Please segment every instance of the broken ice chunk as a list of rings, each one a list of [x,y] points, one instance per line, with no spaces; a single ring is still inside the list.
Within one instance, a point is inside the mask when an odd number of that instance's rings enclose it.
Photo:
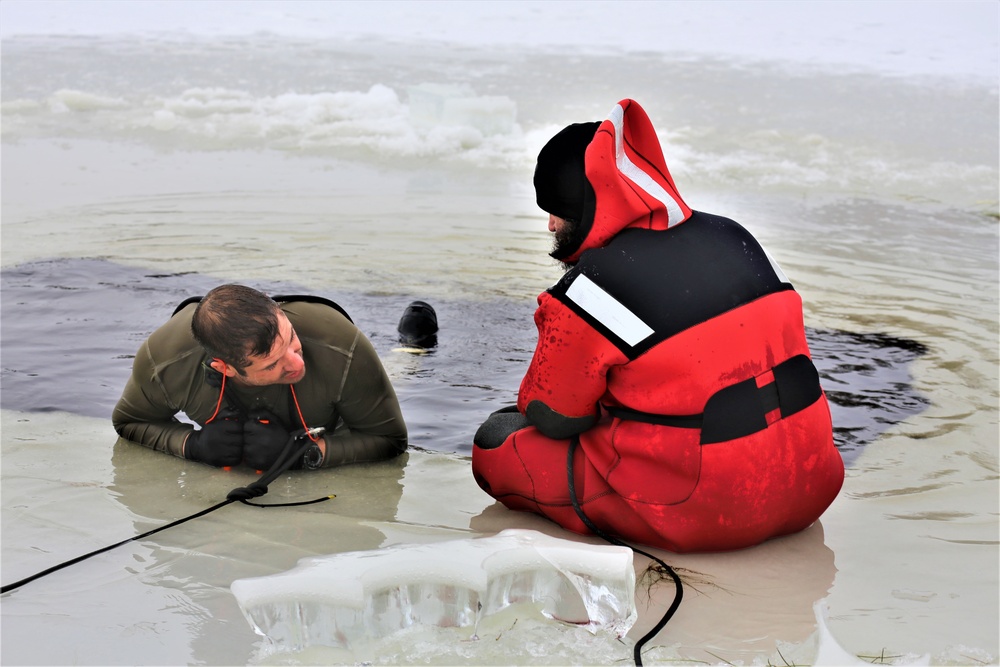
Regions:
[[[415,625],[474,628],[482,618],[513,608],[554,620],[624,636],[638,617],[634,602],[635,577],[631,550],[623,547],[577,543],[526,530],[506,530],[493,537],[414,545],[399,545],[374,551],[347,553],[301,559],[296,567],[284,573],[234,581],[231,589],[253,629],[268,640],[271,651],[299,651],[314,645],[353,650]]]

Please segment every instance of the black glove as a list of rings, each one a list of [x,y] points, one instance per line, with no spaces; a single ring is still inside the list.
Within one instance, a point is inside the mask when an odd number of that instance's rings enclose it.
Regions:
[[[279,418],[267,410],[259,410],[251,413],[243,428],[244,441],[243,458],[244,463],[255,469],[265,471],[273,465],[283,450],[290,437],[290,433]]]
[[[474,445],[481,449],[495,449],[501,446],[511,434],[531,425],[527,418],[519,412],[516,405],[511,405],[493,412],[479,428],[473,437]]]
[[[243,424],[238,413],[234,410],[228,408],[219,412],[211,422],[207,423],[199,430],[192,431],[187,439],[184,450],[185,458],[218,467],[239,465],[243,458],[244,441]]]

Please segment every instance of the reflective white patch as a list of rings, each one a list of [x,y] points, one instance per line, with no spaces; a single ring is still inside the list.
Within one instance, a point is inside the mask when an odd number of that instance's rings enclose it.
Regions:
[[[777,276],[782,283],[792,284],[790,282],[779,265],[766,249],[761,246],[765,254]]]
[[[684,217],[682,210],[671,194],[667,191],[647,173],[643,171],[630,160],[623,150],[623,130],[624,110],[621,105],[616,105],[609,117],[615,128],[615,150],[616,164],[619,171],[649,195],[663,204],[668,213],[668,227],[683,221]]]
[[[578,275],[566,292],[568,298],[631,346],[634,346],[653,333],[653,329],[613,297],[584,275]]]

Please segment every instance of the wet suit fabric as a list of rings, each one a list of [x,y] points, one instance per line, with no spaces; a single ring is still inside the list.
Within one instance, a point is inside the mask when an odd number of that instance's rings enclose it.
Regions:
[[[369,339],[340,311],[320,302],[293,301],[278,303],[301,340],[307,375],[294,386],[302,416],[309,427],[327,427],[324,467],[389,459],[407,449],[407,432],[395,392]],[[191,332],[191,320],[197,303],[189,303],[181,308],[139,347],[128,382],[112,416],[114,428],[124,439],[183,458],[183,442],[193,428],[175,418],[179,412],[201,425],[213,415],[220,397],[221,375],[207,365],[210,360]],[[253,411],[264,408],[277,416],[293,431],[303,427],[291,399],[288,385],[246,387],[231,381],[226,383],[226,395],[232,393],[231,407]]]
[[[806,343],[800,296],[749,231],[730,219],[690,210],[676,192],[649,120],[636,103],[625,99],[601,125],[586,151],[586,174],[595,195],[584,241],[567,258],[572,267],[558,283],[539,296],[535,314],[538,344],[519,391],[517,409],[525,420],[504,441],[474,443],[473,472],[481,487],[509,508],[539,513],[578,533],[590,532],[572,506],[568,493],[567,455],[571,442],[578,442],[572,461],[573,481],[582,510],[597,527],[625,539],[678,552],[733,550],[807,528],[826,510],[841,488],[845,469],[833,442],[830,412]]]

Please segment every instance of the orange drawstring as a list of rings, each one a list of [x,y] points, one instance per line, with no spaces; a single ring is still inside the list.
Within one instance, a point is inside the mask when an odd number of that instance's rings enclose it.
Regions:
[[[223,364],[222,381],[218,400],[214,411],[211,417],[205,421],[206,424],[212,422],[218,414],[224,397],[224,393],[227,376],[226,372],[226,363],[220,359],[219,361]]]
[[[298,414],[301,423],[308,437],[315,443],[319,443],[319,436],[314,436],[311,432],[302,414],[293,385],[289,385],[294,404]]]

